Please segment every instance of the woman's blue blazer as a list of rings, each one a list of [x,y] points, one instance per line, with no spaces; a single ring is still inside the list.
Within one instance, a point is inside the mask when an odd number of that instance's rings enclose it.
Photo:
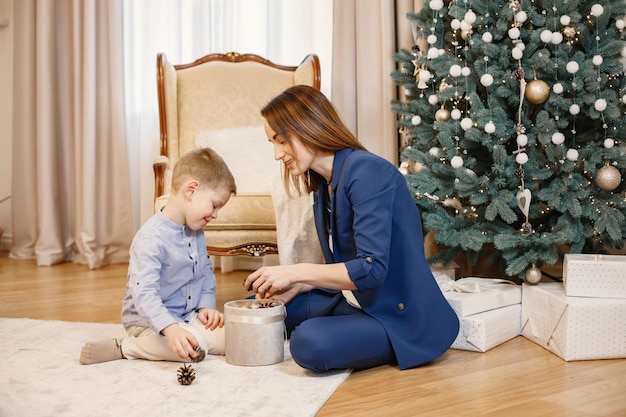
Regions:
[[[458,318],[441,292],[425,259],[423,244],[424,239],[420,215],[403,176],[396,167],[384,159],[366,151],[343,149],[335,153],[332,177],[331,231],[333,248],[331,253],[324,217],[323,188],[314,193],[314,213],[316,228],[326,263],[344,262],[357,290],[353,291],[363,310],[376,319],[384,326],[397,358],[400,369],[411,368],[432,360],[444,353],[454,341],[459,331]]]

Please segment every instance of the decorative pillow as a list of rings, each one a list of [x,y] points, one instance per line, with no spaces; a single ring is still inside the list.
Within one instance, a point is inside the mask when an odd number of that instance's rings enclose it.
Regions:
[[[196,136],[195,143],[198,148],[210,147],[221,155],[233,174],[237,185],[237,194],[271,194],[272,180],[280,173],[280,166],[278,161],[274,160],[274,153],[273,146],[267,139],[263,126],[209,130],[202,131]]]

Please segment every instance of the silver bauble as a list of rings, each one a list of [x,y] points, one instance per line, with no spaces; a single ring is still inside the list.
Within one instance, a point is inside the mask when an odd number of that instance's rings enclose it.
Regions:
[[[528,284],[536,284],[540,281],[542,277],[542,273],[540,269],[536,267],[532,267],[526,271],[526,276],[525,274],[524,282]]]

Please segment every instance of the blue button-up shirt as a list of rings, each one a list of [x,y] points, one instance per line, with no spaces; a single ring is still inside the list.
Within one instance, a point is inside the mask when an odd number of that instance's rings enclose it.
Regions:
[[[215,292],[216,281],[208,255],[203,231],[194,231],[183,225],[178,224],[166,218],[162,213],[158,212],[145,223],[137,233],[131,245],[126,294],[122,307],[121,319],[124,327],[134,326],[149,327],[157,333],[175,322],[188,322],[192,314],[200,308],[216,308]]]

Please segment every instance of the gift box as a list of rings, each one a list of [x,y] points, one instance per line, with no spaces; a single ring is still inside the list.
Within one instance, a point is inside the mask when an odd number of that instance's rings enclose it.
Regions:
[[[616,255],[581,254],[566,254],[564,257],[563,268],[563,282],[567,296],[592,297],[615,298],[626,298],[626,256]]]
[[[453,280],[456,278],[456,270],[460,267],[454,262],[447,266],[444,266],[440,264],[434,264],[430,266],[430,270],[435,278],[442,277],[447,277]]]
[[[541,283],[536,285],[523,284],[522,311],[522,335],[567,361],[618,358],[626,358],[626,299],[581,297],[567,297],[562,283]]]
[[[502,279],[480,278],[471,277],[454,280],[444,277],[435,277],[445,297],[459,316],[463,317],[494,309],[521,303],[521,286],[507,280]]]
[[[459,317],[460,325],[459,333],[450,348],[465,350],[484,352],[509,340],[519,335],[521,331],[521,303],[508,306],[464,317]]]

